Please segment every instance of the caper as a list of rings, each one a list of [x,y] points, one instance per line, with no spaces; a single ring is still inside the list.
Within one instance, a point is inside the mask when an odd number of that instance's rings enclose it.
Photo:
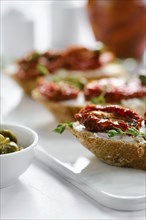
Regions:
[[[0,154],[5,154],[14,152],[19,151],[22,149],[21,147],[17,145],[17,139],[15,135],[12,131],[7,130],[3,129],[5,130],[0,130]]]
[[[0,130],[0,134],[4,136],[5,137],[9,137],[7,138],[11,139],[9,140],[14,142],[17,143],[17,139],[15,135],[12,131],[4,129],[2,130]]]
[[[0,134],[0,146],[2,144],[6,144],[10,142],[10,139],[9,138],[4,136]]]

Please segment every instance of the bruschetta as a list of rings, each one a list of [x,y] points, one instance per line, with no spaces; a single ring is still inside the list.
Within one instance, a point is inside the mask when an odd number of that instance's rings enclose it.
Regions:
[[[122,78],[119,79],[115,78],[111,78],[107,79],[103,79],[90,82],[86,84],[84,88],[84,92],[85,100],[90,102],[90,101],[95,104],[115,104],[131,108],[143,117],[146,110],[146,86],[141,84],[141,81],[137,78],[130,79]]]
[[[53,75],[61,77],[68,77],[69,75],[87,78],[89,80],[102,78],[109,77],[120,77],[126,75],[125,71],[121,65],[117,63],[113,53],[109,52],[105,52],[98,50],[89,49],[82,47],[71,47],[73,48],[68,48],[62,51],[58,52],[46,51],[48,52],[42,53],[34,52],[30,53],[23,58],[18,61],[16,65],[17,72],[9,73],[19,84],[24,90],[28,94],[30,94],[32,90],[36,87],[37,81],[40,76],[47,76]]]
[[[72,85],[65,82],[60,81],[58,82],[51,82],[39,84],[37,88],[32,91],[32,95],[33,99],[42,104],[48,111],[52,113],[55,118],[60,122],[74,121],[74,114],[78,112],[82,107],[84,102],[83,99],[83,95],[80,91],[80,89]]]
[[[82,109],[79,113],[75,115],[77,121],[73,123],[68,126],[69,131],[81,142],[81,144],[89,150],[102,161],[110,165],[122,167],[126,167],[139,169],[146,170],[146,137],[145,128],[144,131],[141,130],[143,121],[141,116],[140,116],[135,112],[129,109],[114,105],[103,106],[95,105],[88,105]]]
[[[64,80],[63,82],[59,80],[55,82],[48,81],[43,79],[38,83],[40,83],[37,87],[32,93],[32,97],[37,101],[43,104],[48,110],[52,112],[56,119],[60,122],[73,121],[74,119],[74,114],[79,112],[79,110],[89,103],[99,104],[103,105],[112,104],[119,104],[117,105],[128,107],[134,110],[142,116],[144,116],[145,108],[145,104],[146,88],[139,83],[141,82],[136,79],[129,81],[123,78],[119,79],[114,78],[97,80],[87,83],[85,79],[77,78],[68,78],[68,80]],[[69,94],[68,89],[71,93],[75,90],[77,94]]]

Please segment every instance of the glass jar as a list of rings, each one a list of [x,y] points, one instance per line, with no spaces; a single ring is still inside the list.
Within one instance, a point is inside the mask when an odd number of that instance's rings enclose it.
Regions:
[[[101,41],[120,58],[127,58],[131,57],[138,60],[142,58],[146,44],[146,7],[145,0],[88,0],[87,6],[89,17],[96,39],[96,40]]]

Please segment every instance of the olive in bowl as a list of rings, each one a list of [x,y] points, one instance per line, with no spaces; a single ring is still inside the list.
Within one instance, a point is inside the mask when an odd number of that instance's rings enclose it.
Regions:
[[[17,181],[20,175],[24,173],[31,163],[34,157],[35,151],[35,147],[37,146],[38,140],[38,135],[31,129],[27,127],[18,125],[3,124],[1,125],[0,126],[0,177],[1,175],[0,182],[0,188],[1,188],[9,186]]]

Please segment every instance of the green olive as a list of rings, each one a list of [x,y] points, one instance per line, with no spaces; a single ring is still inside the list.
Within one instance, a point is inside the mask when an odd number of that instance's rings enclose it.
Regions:
[[[0,154],[5,154],[14,152],[19,151],[22,149],[21,147],[17,145],[17,139],[15,135],[12,131],[8,130],[7,130],[3,129],[5,130],[0,130]]]
[[[9,140],[14,142],[17,143],[17,139],[15,134],[11,131],[10,130],[2,129],[4,130],[0,130],[0,134],[4,136],[5,137],[9,137],[7,138],[11,139]]]

